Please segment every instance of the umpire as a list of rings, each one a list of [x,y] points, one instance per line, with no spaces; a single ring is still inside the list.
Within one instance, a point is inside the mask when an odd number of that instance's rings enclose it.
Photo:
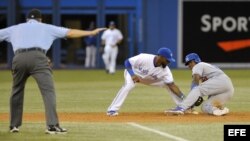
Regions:
[[[67,133],[67,130],[61,127],[60,127],[57,114],[56,107],[56,98],[53,80],[52,75],[52,71],[49,65],[47,60],[46,53],[49,49],[55,39],[60,38],[75,38],[98,34],[100,32],[107,28],[98,28],[94,30],[89,31],[60,27],[48,24],[42,23],[42,16],[40,10],[36,9],[32,9],[27,16],[27,22],[16,25],[11,26],[0,30],[0,41],[6,41],[11,43],[12,45],[15,56],[14,56],[12,64],[12,68],[13,82],[11,95],[10,100],[10,133],[19,132],[19,128],[22,124],[23,107],[24,95],[24,91],[26,82],[29,76],[32,76],[36,81],[42,95],[45,108],[46,122],[47,128],[45,133],[50,134]]]

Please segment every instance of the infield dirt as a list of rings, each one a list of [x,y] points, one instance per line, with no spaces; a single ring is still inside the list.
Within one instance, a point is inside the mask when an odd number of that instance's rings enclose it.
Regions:
[[[201,113],[197,115],[189,114],[181,115],[177,116],[171,115],[167,115],[163,113],[158,112],[149,112],[131,113],[125,112],[123,113],[119,113],[119,115],[115,117],[110,117],[105,114],[107,113],[60,113],[58,114],[59,118],[60,121],[75,122],[179,122],[177,123],[184,122],[250,122],[250,112],[234,112],[227,114],[229,115],[221,116],[214,116]],[[24,113],[23,118],[23,120],[28,122],[31,121],[45,121],[45,117],[44,113]],[[9,114],[7,113],[0,113],[0,120],[3,121],[8,121],[9,119]]]

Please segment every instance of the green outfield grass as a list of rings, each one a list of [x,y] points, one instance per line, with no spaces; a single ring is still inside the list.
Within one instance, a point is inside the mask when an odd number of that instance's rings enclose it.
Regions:
[[[54,70],[54,77],[57,96],[57,107],[58,112],[76,113],[97,112],[105,114],[107,108],[124,82],[123,75],[123,70],[118,70],[115,75],[108,75],[102,70]],[[32,121],[30,122],[25,121],[20,129],[20,133],[16,134],[12,134],[8,132],[9,123],[5,121],[0,121],[0,141],[26,140],[35,141],[57,141],[61,140],[68,141],[76,141],[80,140],[89,141],[166,141],[174,141],[174,139],[170,139],[155,133],[136,128],[125,122],[61,122],[61,125],[69,130],[68,134],[64,135],[48,135],[44,134],[45,126],[45,121],[37,122]],[[232,123],[221,123],[217,122],[213,123],[202,122],[196,123],[195,121],[190,123],[152,122],[143,122],[138,124],[146,127],[182,138],[191,141],[223,141],[223,125]],[[142,85],[138,85],[130,94],[127,98],[120,112],[162,112],[168,108],[172,108],[174,104],[166,90],[160,88],[150,87]],[[233,98],[227,105],[232,112],[250,112],[250,98],[249,94],[250,90],[249,86],[250,82],[250,70],[229,70],[224,70],[232,78],[235,88],[235,94]],[[38,87],[33,78],[29,78],[25,90],[24,113],[31,113],[44,112],[44,107]],[[12,80],[11,72],[8,70],[0,71],[0,92],[1,96],[0,105],[0,113],[9,113],[9,98],[11,90]],[[186,95],[188,93],[191,80],[191,74],[190,70],[179,70],[173,70],[175,82]],[[250,124],[250,116],[248,123],[233,123],[234,124]]]

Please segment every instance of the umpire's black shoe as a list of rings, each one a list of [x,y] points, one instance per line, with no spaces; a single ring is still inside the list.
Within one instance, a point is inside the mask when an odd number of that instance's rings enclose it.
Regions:
[[[46,129],[45,133],[48,134],[63,134],[67,133],[67,129],[60,127],[59,124],[55,124],[57,125],[50,125],[49,124],[48,129]]]
[[[10,130],[10,132],[13,133],[18,133],[19,131],[18,127],[12,127],[11,125]]]

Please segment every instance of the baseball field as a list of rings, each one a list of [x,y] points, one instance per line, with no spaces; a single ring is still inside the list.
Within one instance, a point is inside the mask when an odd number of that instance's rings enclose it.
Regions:
[[[106,116],[106,110],[109,105],[124,82],[123,75],[123,70],[118,70],[116,74],[112,75],[108,75],[102,70],[54,70],[54,76],[55,85],[57,96],[57,109],[61,126],[68,129],[68,133],[63,135],[48,135],[44,133],[45,129],[45,124],[44,107],[42,97],[35,81],[32,77],[28,79],[25,90],[23,123],[19,133],[9,133],[9,98],[11,91],[12,80],[11,71],[7,70],[0,71],[0,141],[57,141],[61,140],[66,141],[201,141],[223,141],[223,128],[225,124],[250,124],[250,75],[249,70],[238,70],[240,69],[230,70],[224,70],[232,79],[235,89],[234,97],[226,105],[230,110],[229,114],[224,116],[218,117],[207,115],[201,113],[197,115],[187,114],[183,116],[172,116],[164,114],[164,110],[171,108],[175,106],[168,93],[165,89],[147,86],[138,84],[136,88],[128,96],[117,117],[110,117]],[[191,79],[191,71],[186,69],[182,70],[172,70],[176,83],[186,95],[188,93]],[[200,112],[200,106],[195,109]]]

